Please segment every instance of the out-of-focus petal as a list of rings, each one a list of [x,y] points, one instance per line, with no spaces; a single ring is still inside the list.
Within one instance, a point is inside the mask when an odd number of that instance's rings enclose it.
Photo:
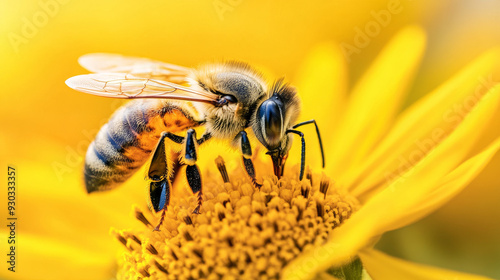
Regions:
[[[1,279],[23,280],[28,279],[45,280],[67,279],[84,280],[88,279],[103,280],[112,278],[116,261],[113,257],[117,254],[112,252],[105,253],[94,251],[92,247],[79,246],[60,238],[54,238],[39,236],[31,234],[24,234],[17,237],[16,265],[15,272],[8,271],[5,266],[0,273]],[[0,234],[3,240],[8,240],[4,234]]]
[[[348,176],[343,183],[353,190],[353,194],[358,196],[374,188],[389,183],[388,176],[398,176],[419,162],[428,153],[436,147],[463,119],[474,106],[481,100],[494,84],[489,82],[495,74],[500,71],[500,49],[495,49],[484,54],[443,85],[405,111],[401,116],[385,139],[377,146],[369,158],[356,171]]]
[[[465,280],[484,280],[491,279],[486,277],[447,270],[410,262],[395,258],[373,249],[368,249],[360,252],[360,257],[366,270],[374,280],[381,279],[395,279],[416,280],[420,280],[424,279],[429,280],[440,280],[444,279]]]
[[[361,224],[357,224],[355,230],[342,231],[340,235],[334,234],[326,244],[312,249],[304,253],[297,258],[291,261],[284,269],[282,275],[283,279],[290,280],[299,280],[314,279],[317,274],[334,266],[340,266],[349,262],[366,243],[367,238],[378,220],[369,220],[367,216],[367,221]],[[339,230],[346,226],[343,224]],[[353,217],[357,215],[355,213]]]
[[[405,216],[400,216],[399,219],[394,221],[389,229],[394,228],[400,228],[415,222],[419,219],[426,216],[446,203],[465,188],[483,169],[488,164],[491,159],[500,148],[500,139],[498,139],[483,151],[465,162],[440,180],[437,188],[427,195],[426,199],[423,200],[409,212],[405,212]]]
[[[423,31],[418,27],[412,26],[403,30],[389,43],[354,89],[349,99],[345,113],[342,119],[340,128],[335,136],[336,140],[333,147],[328,153],[328,158],[333,161],[327,170],[332,171],[334,175],[341,176],[351,166],[355,166],[372,149],[376,142],[387,130],[400,108],[400,104],[404,99],[407,89],[420,62],[425,48],[426,37]]]
[[[75,172],[60,181],[55,174],[49,162],[45,165],[32,164],[27,162],[22,162],[23,168],[19,170],[19,184],[30,191],[25,193],[20,186],[19,197],[20,201],[17,215],[23,219],[22,231],[40,235],[49,234],[53,236],[60,233],[61,237],[69,234],[76,243],[86,242],[90,234],[94,234],[98,232],[107,233],[110,224],[125,227],[131,226],[134,222],[130,218],[130,205],[144,200],[145,195],[142,193],[144,184],[137,188],[125,187],[126,191],[121,188],[111,192],[97,193],[86,195],[83,189],[80,172]],[[92,239],[88,242],[100,241]],[[140,198],[135,197],[141,192]],[[105,239],[102,243],[109,243]],[[52,217],[49,221],[46,217]],[[22,174],[30,174],[28,176]]]
[[[302,105],[301,120],[306,120],[315,119],[320,126],[325,147],[330,147],[336,138],[339,121],[345,107],[346,94],[347,71],[342,51],[335,45],[331,43],[320,45],[313,49],[306,58],[295,80],[300,95],[302,99]],[[317,143],[313,138],[314,129],[311,127],[310,131],[309,142]],[[314,159],[317,154],[317,149],[309,149],[307,154],[311,154]],[[312,150],[312,153],[308,152]]]
[[[459,166],[484,129],[488,128],[490,118],[498,107],[500,96],[500,88],[494,88],[488,94],[488,98],[483,99],[461,124],[438,146],[430,153],[416,166],[397,180],[393,180],[389,187],[378,193],[371,199],[350,219],[336,232],[347,231],[351,226],[358,227],[367,220],[376,220],[371,237],[380,235],[386,231],[395,229],[396,222],[407,217],[408,213],[413,213],[414,209],[425,203],[428,197],[444,182],[444,178]],[[472,158],[469,164],[483,164],[487,163],[498,149],[499,145],[495,142],[482,154]],[[474,162],[477,161],[485,160],[487,162]],[[367,235],[366,239],[371,238]]]

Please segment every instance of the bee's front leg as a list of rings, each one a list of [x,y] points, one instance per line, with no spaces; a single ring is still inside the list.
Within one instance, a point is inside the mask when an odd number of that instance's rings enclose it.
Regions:
[[[251,158],[252,154],[252,151],[249,139],[248,138],[247,134],[245,131],[241,131],[239,134],[241,142],[241,148],[243,163],[245,170],[246,171],[255,187],[259,189],[262,187],[262,184],[259,184],[256,179],[256,174],[254,166]]]

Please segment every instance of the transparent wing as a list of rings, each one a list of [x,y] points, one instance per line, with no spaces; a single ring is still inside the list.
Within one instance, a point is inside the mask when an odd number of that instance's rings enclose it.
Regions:
[[[184,83],[191,71],[191,69],[146,58],[133,57],[116,54],[100,53],[93,53],[82,56],[78,60],[81,66],[92,72],[99,73],[125,73],[132,74],[137,77],[158,79],[176,83]]]
[[[217,101],[219,96],[209,92],[197,90],[166,81],[147,78],[142,78],[131,74],[119,73],[101,73],[97,74],[91,74],[75,76],[65,81],[69,87],[82,92],[105,97],[137,99],[138,98],[162,98],[193,101],[200,102],[213,103]]]

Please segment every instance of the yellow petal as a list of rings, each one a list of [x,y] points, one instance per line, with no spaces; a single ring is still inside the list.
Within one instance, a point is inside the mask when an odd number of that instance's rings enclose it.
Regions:
[[[325,272],[318,275],[317,279],[324,280],[339,280],[339,279]]]
[[[397,228],[398,221],[404,219],[417,208],[426,202],[428,198],[444,181],[447,176],[459,165],[480,136],[482,131],[488,128],[490,118],[498,107],[500,96],[500,87],[491,90],[488,94],[476,107],[462,123],[453,131],[451,135],[447,138],[421,161],[418,165],[397,180],[392,181],[390,185],[371,199],[337,231],[345,231],[357,224],[365,223],[368,218],[378,220],[374,228],[371,237],[379,235],[387,231]],[[472,159],[471,163],[482,164],[474,161],[489,160],[498,149],[496,141],[485,152]],[[464,171],[459,166],[459,170]],[[366,239],[371,238],[367,235]]]
[[[336,138],[338,126],[346,101],[346,91],[347,71],[344,58],[342,53],[338,46],[332,43],[320,45],[313,49],[306,58],[295,81],[300,95],[302,99],[302,110],[300,120],[304,121],[312,119],[315,119],[320,127],[325,148],[328,149]],[[314,159],[314,161],[307,161],[318,166],[315,161],[320,160],[319,148],[316,148],[317,144],[314,127],[311,127],[306,130],[304,126],[304,131],[308,132],[308,142],[314,144],[307,150],[308,154],[308,158]],[[290,159],[298,158],[290,155]]]
[[[430,280],[454,279],[457,280],[484,280],[491,279],[486,277],[447,270],[410,262],[395,258],[378,251],[372,249],[362,250],[359,255],[368,274],[374,279],[394,279],[417,280],[425,279]]]
[[[303,254],[289,265],[286,270],[286,275],[292,279],[296,276],[303,277],[313,276],[317,273],[325,270],[329,267],[347,262],[350,257],[355,255],[360,249],[368,244],[370,240],[375,238],[388,230],[394,229],[395,222],[404,217],[424,201],[437,185],[439,181],[461,162],[475,142],[482,130],[488,127],[488,123],[498,106],[500,95],[500,88],[495,88],[488,93],[487,98],[483,98],[465,120],[431,153],[426,157],[405,177],[393,182],[390,186],[379,193],[370,200],[356,213],[334,232],[326,244]]]
[[[41,234],[60,234],[63,238],[69,232],[77,243],[80,236],[85,239],[92,231],[93,235],[98,232],[106,236],[110,225],[128,227],[134,224],[130,220],[130,205],[141,202],[145,204],[145,196],[143,192],[143,187],[138,188],[128,184],[114,191],[87,195],[83,189],[80,171],[81,169],[79,165],[75,171],[67,176],[59,177],[55,173],[50,161],[39,163],[23,162],[19,164],[23,167],[18,170],[20,184],[31,191],[17,195],[20,203],[16,213],[24,219],[23,231]],[[54,161],[65,164],[63,157],[55,157]],[[131,182],[143,181],[141,178],[133,178]],[[47,222],[46,217],[53,217]],[[22,188],[17,191],[22,193]]]
[[[446,83],[405,111],[398,120],[389,134],[375,149],[369,158],[353,173],[349,174],[343,183],[351,188],[355,195],[359,195],[379,186],[388,183],[387,176],[410,167],[417,163],[449,134],[463,119],[474,106],[494,84],[491,80],[495,72],[500,70],[500,49],[495,49],[484,54],[466,67],[458,74]]]
[[[404,96],[422,57],[425,46],[426,36],[420,28],[413,26],[403,30],[389,43],[354,89],[350,98],[337,135],[333,135],[336,140],[334,147],[328,154],[328,158],[335,161],[327,170],[332,170],[335,175],[344,173],[349,166],[355,165],[370,151],[377,140],[385,133],[399,109]],[[330,111],[330,118],[338,118],[335,114]]]
[[[500,137],[486,149],[480,153],[466,161],[438,182],[438,187],[428,194],[425,200],[422,201],[403,216],[399,216],[399,220],[393,222],[391,227],[395,229],[400,228],[415,222],[419,219],[426,216],[446,203],[465,188],[484,168],[495,154],[500,148]]]
[[[294,280],[299,279],[303,280],[310,279],[314,279],[315,275],[328,269],[333,266],[340,266],[349,262],[352,256],[356,255],[360,248],[366,244],[367,236],[369,236],[372,229],[377,223],[377,219],[372,219],[362,223],[356,224],[355,230],[340,231],[334,232],[334,234],[326,244],[312,249],[304,253],[297,258],[291,261],[285,268],[282,273],[282,278],[288,280]],[[342,229],[346,225],[342,225],[338,230]],[[352,219],[355,215],[349,219]]]

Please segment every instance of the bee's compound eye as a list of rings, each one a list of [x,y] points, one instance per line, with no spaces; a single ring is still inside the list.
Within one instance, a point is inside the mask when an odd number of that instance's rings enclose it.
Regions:
[[[262,134],[263,139],[267,142],[267,149],[273,149],[279,146],[283,133],[283,125],[282,103],[278,100],[272,99],[268,99],[261,104],[258,110],[257,115],[258,120]]]

